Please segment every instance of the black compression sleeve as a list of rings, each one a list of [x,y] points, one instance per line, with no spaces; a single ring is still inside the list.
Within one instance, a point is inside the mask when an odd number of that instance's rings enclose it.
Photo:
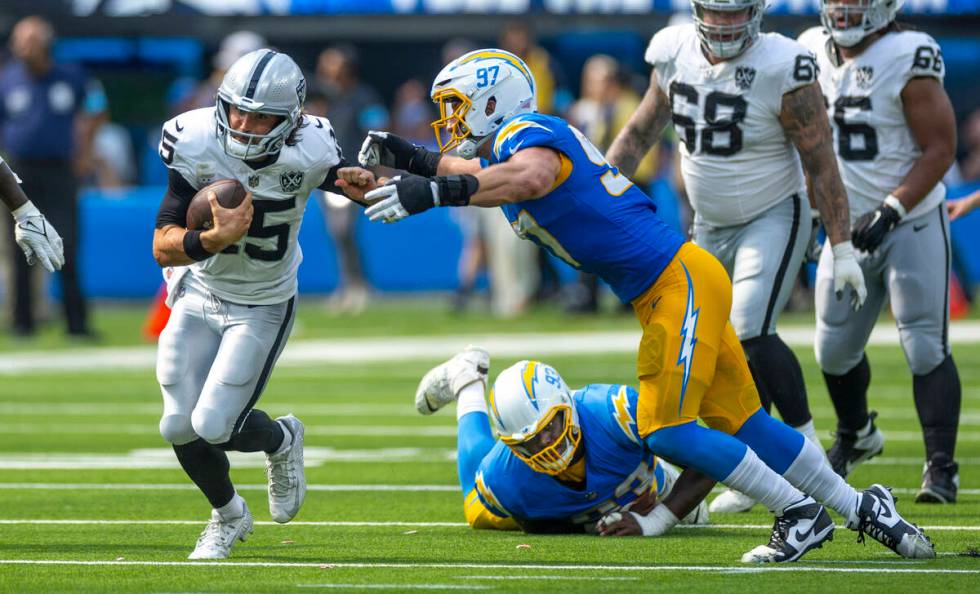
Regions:
[[[169,225],[186,226],[186,215],[189,205],[197,190],[192,186],[174,169],[169,169],[168,180],[168,189],[162,201],[157,215],[156,228],[160,229]]]
[[[335,185],[339,175],[337,173],[340,168],[352,166],[346,159],[341,158],[340,162],[329,170],[323,182],[318,187],[318,189],[329,192],[337,193],[339,189]]]

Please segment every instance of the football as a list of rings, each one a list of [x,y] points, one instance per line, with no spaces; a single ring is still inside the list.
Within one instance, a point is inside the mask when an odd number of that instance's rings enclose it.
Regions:
[[[186,228],[192,230],[206,230],[211,228],[212,222],[212,213],[208,197],[208,192],[215,192],[218,203],[225,208],[234,208],[241,204],[248,193],[239,181],[232,179],[221,179],[199,190],[192,199],[189,205],[186,216]]]

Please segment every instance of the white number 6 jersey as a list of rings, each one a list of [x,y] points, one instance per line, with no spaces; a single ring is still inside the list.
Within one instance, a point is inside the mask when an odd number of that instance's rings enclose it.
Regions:
[[[254,213],[251,226],[246,236],[220,254],[190,265],[190,274],[218,297],[228,302],[252,305],[267,305],[284,302],[295,294],[297,287],[297,270],[303,256],[297,240],[303,214],[311,191],[323,183],[331,169],[341,162],[341,154],[329,122],[324,118],[304,116],[306,125],[299,130],[296,145],[283,147],[275,162],[255,170],[244,162],[225,153],[217,135],[214,111],[213,107],[189,111],[164,123],[159,153],[166,166],[175,170],[194,188],[199,189],[219,179],[237,179],[253,196]]]
[[[779,122],[783,95],[816,81],[816,66],[813,56],[795,41],[774,33],[760,34],[750,47],[738,57],[713,65],[705,57],[693,24],[665,28],[652,37],[644,58],[653,66],[660,88],[670,99],[673,123],[680,141],[682,175],[693,207],[702,220],[712,226],[723,227],[746,223],[794,193],[805,194],[805,183],[798,155]]]
[[[820,71],[819,78],[827,103],[835,135],[835,148],[841,173],[849,198],[852,222],[862,215],[877,208],[889,193],[897,187],[922,153],[913,138],[904,115],[901,93],[910,79],[917,77],[932,77],[942,83],[945,71],[940,47],[928,34],[910,31],[886,33],[855,58],[843,62],[839,61],[830,37],[822,27],[816,27],[805,31],[798,40],[816,55]],[[906,216],[907,220],[932,211],[945,197],[945,188],[941,182]]]

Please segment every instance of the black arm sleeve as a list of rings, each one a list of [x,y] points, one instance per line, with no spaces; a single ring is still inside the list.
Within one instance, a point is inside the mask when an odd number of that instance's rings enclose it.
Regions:
[[[168,180],[168,188],[157,215],[156,228],[160,229],[169,225],[178,225],[182,227],[186,227],[186,216],[189,205],[197,190],[174,169],[169,169]]]
[[[335,193],[344,193],[334,184],[338,179],[338,169],[345,167],[349,167],[352,165],[344,158],[342,156],[339,163],[329,170],[325,179],[318,187],[318,189],[328,192]],[[366,202],[352,198],[344,194],[348,199],[362,207],[366,207],[370,204]]]

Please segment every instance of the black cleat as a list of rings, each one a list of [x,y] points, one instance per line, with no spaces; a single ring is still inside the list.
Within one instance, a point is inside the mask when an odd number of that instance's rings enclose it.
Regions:
[[[828,459],[833,469],[837,474],[846,479],[851,472],[860,464],[882,453],[885,440],[883,433],[874,425],[874,420],[877,416],[877,411],[870,411],[868,424],[864,429],[854,432],[838,430],[835,435],[835,441],[827,453]]]
[[[924,467],[922,485],[916,496],[916,503],[955,503],[959,484],[958,464],[952,461],[940,462],[929,461]]]
[[[809,496],[786,508],[781,516],[775,519],[769,543],[758,546],[743,555],[741,559],[743,563],[775,563],[796,561],[811,549],[822,547],[823,542],[833,540],[834,523],[825,509]]]

